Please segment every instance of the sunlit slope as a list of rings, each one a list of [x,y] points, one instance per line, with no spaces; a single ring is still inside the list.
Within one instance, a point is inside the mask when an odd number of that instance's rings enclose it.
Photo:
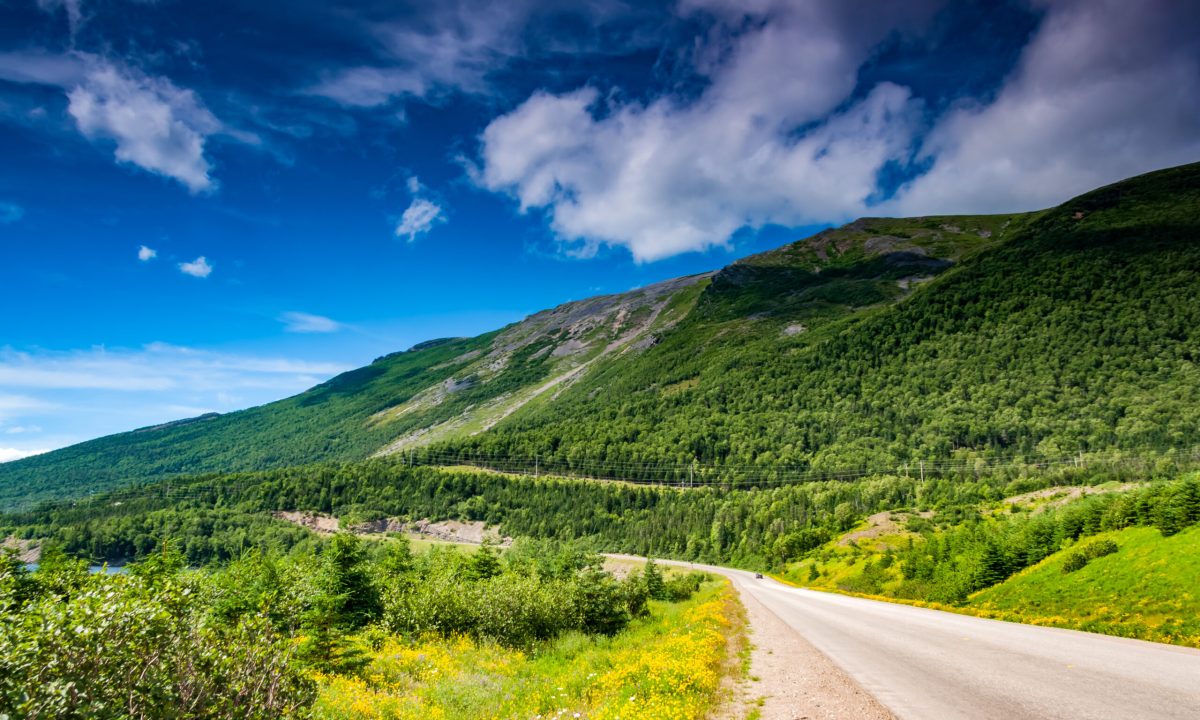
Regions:
[[[1200,442],[1200,329],[1200,166],[1192,165],[1143,176],[1087,194],[1052,210],[1024,215],[861,220],[741,261],[719,271],[563,305],[479,338],[442,341],[389,356],[295,397],[246,411],[111,436],[0,467],[0,506],[12,506],[180,473],[247,470],[409,451],[482,452],[562,463],[689,463],[817,468],[892,467],[904,461],[966,453],[1059,453],[1091,448],[1163,446]]]
[[[1115,552],[1089,561],[1080,569],[1064,573],[1063,564],[1078,551],[1075,547],[1057,553],[1037,565],[973,596],[968,606],[1003,618],[1152,640],[1200,646],[1200,588],[1196,585],[1200,574],[1200,526],[1194,526],[1168,538],[1155,528],[1129,528],[1118,532],[1104,533],[1082,545],[1104,539],[1115,543]]]
[[[699,275],[662,282],[626,293],[572,302],[483,336],[432,341],[378,359],[368,366],[341,375],[300,395],[248,410],[221,415],[214,414],[106,437],[13,463],[0,465],[0,507],[21,506],[44,499],[78,496],[119,485],[182,473],[248,470],[304,464],[322,460],[356,460],[429,442],[482,431],[544,396],[551,397],[597,365],[640,352],[689,313],[709,276]]]
[[[453,448],[562,462],[674,462],[823,468],[893,468],[903,462],[973,453],[1058,455],[1087,449],[1177,446],[1200,442],[1200,197],[1200,166],[1192,165],[1130,179],[1030,216],[859,222],[839,231],[732,265],[715,276],[687,320],[654,347],[620,367],[607,367],[576,384],[551,407],[537,408]],[[940,253],[930,239],[952,242]],[[854,240],[828,241],[852,230]],[[902,246],[916,242],[925,254]]]

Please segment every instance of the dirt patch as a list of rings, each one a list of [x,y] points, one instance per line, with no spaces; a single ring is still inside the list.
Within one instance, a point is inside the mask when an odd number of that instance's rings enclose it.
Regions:
[[[11,536],[9,536],[0,543],[0,548],[16,550],[17,559],[23,563],[35,563],[39,562],[41,549],[37,541],[22,539]]]
[[[1141,486],[1137,483],[1126,483],[1115,486],[1107,487],[1079,486],[1059,487],[1052,487],[1008,497],[1000,502],[1004,505],[1019,505],[1030,504],[1037,505],[1038,510],[1050,507],[1060,506],[1085,496],[1127,491]],[[1041,500],[1049,500],[1042,504]]]
[[[481,544],[486,538],[506,547],[513,543],[512,537],[501,536],[498,528],[488,528],[482,521],[457,521],[453,520],[433,522],[425,518],[412,523],[399,523],[393,519],[356,526],[370,532],[381,532],[369,528],[378,527],[379,522],[387,523],[387,532],[405,532],[440,541],[459,543]]]
[[[498,528],[489,528],[481,521],[458,521],[452,520],[435,522],[425,518],[414,522],[405,522],[395,518],[384,518],[378,520],[357,524],[345,529],[359,535],[369,536],[390,533],[404,533],[428,539],[454,543],[481,544],[485,539],[489,539],[504,547],[511,545],[513,541],[511,537],[501,535]],[[330,515],[319,513],[291,511],[278,511],[272,514],[277,518],[325,535],[336,533],[342,527],[339,519]]]
[[[903,524],[911,517],[915,515],[927,519],[933,516],[933,511],[925,511],[918,513],[913,513],[892,511],[883,511],[867,517],[868,527],[847,533],[838,540],[837,545],[844,547],[858,541],[875,539],[887,535],[908,534]]]
[[[277,518],[306,528],[320,534],[333,534],[339,530],[339,520],[331,516],[318,513],[290,511],[277,511],[272,514]]]

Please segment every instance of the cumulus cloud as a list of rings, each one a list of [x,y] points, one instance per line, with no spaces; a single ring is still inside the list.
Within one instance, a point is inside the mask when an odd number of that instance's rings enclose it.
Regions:
[[[342,325],[333,319],[318,315],[295,311],[282,313],[279,320],[285,324],[285,331],[296,333],[328,333],[335,332],[341,329]]]
[[[905,85],[884,81],[862,87],[863,71],[883,42],[911,30],[918,42],[939,4],[879,4],[868,14],[859,2],[685,0],[675,7],[680,15],[714,22],[685,55],[691,72],[704,81],[699,93],[665,93],[647,100],[627,101],[620,88],[585,87],[562,93],[538,92],[490,123],[480,136],[478,163],[469,168],[477,185],[512,196],[522,212],[540,211],[569,252],[587,257],[603,245],[626,247],[639,263],[727,244],[738,229],[845,221],[861,215],[993,212],[1044,208],[1093,187],[1143,171],[1200,159],[1200,34],[1200,6],[1184,8],[1167,0],[1131,4],[1114,0],[1034,0],[1043,17],[1013,71],[993,93],[944,108],[928,106]],[[895,193],[881,178],[912,175]]]
[[[651,261],[683,252],[726,244],[736,229],[774,223],[794,225],[848,218],[859,212],[877,191],[877,173],[887,162],[902,159],[910,148],[921,104],[904,87],[882,82],[851,103],[858,70],[875,44],[909,17],[892,8],[878,11],[870,21],[854,23],[842,3],[756,3],[745,6],[719,2],[691,2],[683,10],[712,13],[732,24],[719,26],[697,52],[696,69],[711,81],[700,97],[684,100],[666,96],[648,103],[614,101],[593,87],[558,95],[537,93],[510,113],[495,120],[483,131],[477,181],[485,188],[514,195],[523,210],[546,209],[553,230],[585,256],[602,244],[627,247],[637,261]],[[744,13],[758,13],[747,30]]]
[[[207,278],[211,273],[213,269],[212,265],[207,261],[205,256],[201,256],[190,262],[179,263],[178,266],[181,272],[187,275],[199,278]]]
[[[179,89],[166,79],[122,73],[113,65],[102,64],[89,71],[85,83],[69,90],[68,113],[73,117],[80,132],[90,138],[105,138],[116,142],[115,158],[180,181],[194,193],[209,189],[214,185],[209,173],[211,166],[204,153],[205,138],[221,130],[221,124],[203,105],[192,91]]]
[[[408,242],[413,242],[419,236],[429,232],[438,224],[446,222],[443,208],[438,204],[425,198],[415,197],[402,215],[394,231],[395,237],[406,237]]]
[[[258,143],[258,137],[227,127],[210,112],[194,91],[178,87],[167,78],[149,75],[139,70],[96,55],[76,52],[58,55],[37,51],[0,54],[0,79],[16,82],[58,86],[64,90],[68,99],[67,111],[81,134],[92,140],[113,142],[115,159],[180,182],[195,194],[215,189],[211,163],[206,154],[206,142],[215,135],[227,136],[244,143]]]
[[[943,117],[924,142],[921,156],[934,162],[931,170],[905,186],[887,209],[898,214],[1023,211],[1050,206],[1105,183],[1166,166],[1200,160],[1200,20],[1200,5],[1159,0],[1131,3],[1114,0],[1042,0],[1047,14],[1023,53],[1016,70],[991,104],[964,104]]]
[[[10,202],[0,202],[0,224],[11,224],[20,220],[24,215],[24,209],[20,205]]]
[[[157,257],[157,251],[141,244],[138,251],[137,256],[140,261],[146,262]]]

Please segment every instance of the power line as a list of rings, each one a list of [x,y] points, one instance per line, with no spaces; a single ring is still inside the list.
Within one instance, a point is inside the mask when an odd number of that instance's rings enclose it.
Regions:
[[[504,474],[539,478],[555,478],[623,483],[632,485],[684,489],[714,488],[748,490],[824,481],[852,481],[888,475],[905,476],[915,467],[906,464],[826,470],[800,466],[770,466],[745,464],[657,463],[622,461],[570,460],[556,463],[540,453],[531,458],[417,449],[389,459],[399,465],[443,468],[464,467]],[[1068,467],[1111,466],[1143,466],[1165,458],[1200,462],[1200,447],[1159,446],[1042,457],[1020,455],[930,460],[924,462],[924,474],[938,477],[971,474],[987,474],[1005,470],[1045,470]],[[133,485],[80,499],[50,503],[43,507],[69,507],[80,503],[99,500],[115,505],[138,499],[156,498],[176,502],[200,499],[215,492],[227,497],[237,497],[259,485],[237,474],[232,478],[207,478],[189,481],[187,477],[175,476],[161,482]]]

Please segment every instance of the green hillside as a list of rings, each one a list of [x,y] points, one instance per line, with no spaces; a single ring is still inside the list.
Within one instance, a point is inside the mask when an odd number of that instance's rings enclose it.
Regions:
[[[1166,538],[1152,528],[1133,528],[1097,536],[1115,543],[1117,552],[1092,560],[1079,570],[1063,572],[1063,564],[1076,551],[1068,549],[990,589],[973,596],[968,606],[991,616],[1017,621],[1051,625],[1157,641],[1200,646],[1200,588],[1196,587],[1200,572],[1200,525]]]
[[[1200,302],[1200,164],[1153,173],[1089,193],[1052,210],[1028,215],[861,220],[709,273],[567,304],[481,337],[437,342],[385,357],[297,396],[261,407],[116,435],[0,466],[0,509],[183,473],[255,470],[328,460],[355,461],[377,454],[418,452],[434,459],[465,454],[537,460],[544,469],[618,475],[697,462],[720,469],[887,469],[921,459],[1060,454],[1099,449],[1178,446],[1200,442]]]
[[[892,268],[887,254],[808,273],[812,255],[804,245],[735,264],[717,274],[689,319],[650,351],[621,366],[590,374],[550,407],[539,408],[463,444],[476,451],[568,461],[575,457],[644,462],[672,461],[828,468],[893,468],[905,460],[977,454],[1054,454],[1107,447],[1154,447],[1194,443],[1198,437],[1200,316],[1200,166],[1193,165],[1141,177],[1087,194],[1036,216],[892,221],[863,221],[850,225],[918,242],[917,233],[947,226],[991,232],[990,242],[963,247],[964,259],[894,303],[884,279],[936,272]],[[872,242],[847,245],[847,256]],[[864,308],[854,313],[838,312],[847,305]]]

